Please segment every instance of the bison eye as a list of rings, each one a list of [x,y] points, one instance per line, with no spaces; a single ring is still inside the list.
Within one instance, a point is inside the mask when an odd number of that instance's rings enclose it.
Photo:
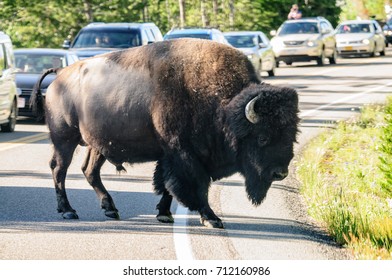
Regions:
[[[264,136],[260,136],[258,139],[258,143],[260,146],[264,146],[264,145],[268,144],[269,139],[268,138]]]

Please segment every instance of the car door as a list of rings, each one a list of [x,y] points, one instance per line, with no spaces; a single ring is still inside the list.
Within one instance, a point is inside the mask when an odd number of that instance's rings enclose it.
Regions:
[[[268,71],[272,69],[274,67],[275,63],[274,55],[269,39],[263,34],[259,34],[258,37],[259,42],[259,46],[261,46],[260,50],[262,58],[262,64],[263,70]]]
[[[8,118],[10,111],[11,106],[10,102],[11,82],[10,78],[7,72],[7,60],[5,47],[4,43],[0,43],[0,123],[1,123],[8,119]]]
[[[376,52],[382,52],[384,49],[385,39],[382,30],[380,26],[377,22],[373,22],[373,26],[375,31],[375,38],[377,49],[376,47]]]
[[[327,57],[331,57],[334,51],[335,47],[335,39],[332,26],[325,21],[321,21],[320,25],[321,27],[321,31],[323,39],[325,50],[325,54]]]

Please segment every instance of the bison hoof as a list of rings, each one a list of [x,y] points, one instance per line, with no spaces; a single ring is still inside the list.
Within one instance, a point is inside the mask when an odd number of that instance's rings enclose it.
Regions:
[[[119,220],[120,218],[120,217],[117,211],[109,210],[111,211],[107,210],[109,211],[105,211],[105,215],[110,218]]]
[[[78,215],[74,212],[64,212],[62,215],[63,218],[66,219],[79,219]]]
[[[156,217],[159,222],[166,223],[174,223],[174,219],[172,215],[157,215]]]
[[[223,229],[224,227],[222,221],[218,219],[219,220],[209,220],[202,218],[200,218],[200,220],[201,224],[209,228],[221,228]]]

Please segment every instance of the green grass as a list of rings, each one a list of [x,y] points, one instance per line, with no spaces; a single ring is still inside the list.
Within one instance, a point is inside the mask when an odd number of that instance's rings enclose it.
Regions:
[[[307,203],[310,215],[321,222],[338,243],[349,247],[357,259],[392,259],[392,196],[382,186],[384,175],[379,168],[382,142],[381,137],[385,121],[384,107],[372,105],[363,109],[360,118],[342,122],[338,124],[336,129],[327,131],[310,143],[299,162],[297,173],[302,185],[301,191]]]

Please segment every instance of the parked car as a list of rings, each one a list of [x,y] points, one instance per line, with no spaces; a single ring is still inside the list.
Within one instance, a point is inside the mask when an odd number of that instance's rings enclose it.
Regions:
[[[185,28],[181,29],[173,29],[166,33],[164,37],[164,40],[176,39],[181,38],[195,38],[211,40],[221,43],[225,44],[230,45],[225,38],[223,34],[220,30],[212,28]]]
[[[149,44],[154,42],[163,40],[162,34],[158,27],[153,23],[91,23],[79,31],[72,43],[68,40],[64,40],[63,47],[65,49],[69,49],[77,53],[77,54],[80,59],[84,59],[95,55],[112,51]]]
[[[392,18],[391,18],[387,20],[385,25],[383,27],[384,36],[386,37],[386,45],[392,44]]]
[[[337,46],[338,54],[343,57],[345,56],[360,55],[364,55],[362,54],[373,56],[378,52],[381,56],[385,56],[385,50],[386,46],[385,39],[382,29],[379,24],[376,20],[353,20],[349,21],[345,21],[338,25],[336,29],[336,34]]]
[[[18,114],[18,101],[17,88],[15,78],[15,64],[14,59],[12,42],[9,36],[4,33],[5,32],[0,31],[0,128],[1,132],[13,132],[15,129],[16,121]]]
[[[30,49],[17,49],[14,51],[16,68],[16,84],[20,93],[19,104],[19,116],[33,116],[29,104],[29,100],[34,86],[43,72],[50,68],[61,68],[70,65],[79,60],[78,56],[73,52],[61,49],[37,48]],[[55,79],[56,75],[52,74],[44,78],[42,89],[43,95],[45,92],[50,83]]]
[[[322,17],[317,17],[313,18],[304,18],[296,20],[287,20],[281,25],[277,32],[271,32],[271,35],[276,35],[271,40],[272,45],[278,65],[281,60],[290,66],[293,62],[310,61],[316,60],[319,66],[323,66],[327,57],[330,63],[335,65],[337,56],[335,35],[333,27],[329,21]]]
[[[243,52],[247,56],[254,66],[255,70],[261,75],[262,71],[266,71],[269,76],[274,76],[276,63],[274,54],[269,40],[263,32],[259,31],[239,31],[235,32],[225,32],[224,35],[227,40],[233,47],[237,48]]]

